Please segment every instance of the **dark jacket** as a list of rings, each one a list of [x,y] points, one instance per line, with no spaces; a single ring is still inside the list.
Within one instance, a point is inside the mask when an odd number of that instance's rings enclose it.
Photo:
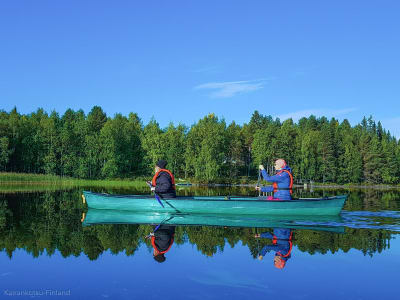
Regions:
[[[262,170],[262,175],[265,181],[276,183],[278,188],[273,197],[282,200],[291,200],[291,194],[289,189],[290,185],[291,179],[288,173],[284,171],[285,172],[280,172],[280,174],[272,175],[274,176],[269,176],[265,170],[266,169]],[[267,187],[263,187],[261,188],[261,192],[273,192],[274,190],[273,186],[269,186]],[[285,166],[282,170],[286,170],[290,172],[291,174],[291,170],[289,167]]]
[[[163,198],[174,198],[176,197],[176,193],[174,188],[172,182],[171,176],[166,172],[160,172],[156,180],[155,192]]]
[[[266,253],[272,250],[276,252],[275,256],[276,255],[280,255],[279,256],[286,261],[290,258],[290,254],[292,245],[291,239],[292,229],[274,228],[273,230],[273,234],[266,232],[260,234],[260,238],[267,238],[272,240],[273,245],[268,245],[263,247],[259,255],[265,256]]]
[[[158,251],[161,252],[165,251],[170,247],[173,242],[173,239],[175,231],[175,226],[163,225],[161,225],[154,233],[154,243]]]

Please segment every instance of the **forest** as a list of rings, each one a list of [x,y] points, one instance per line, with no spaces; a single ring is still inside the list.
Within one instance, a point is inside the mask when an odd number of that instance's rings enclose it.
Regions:
[[[69,108],[61,117],[55,110],[49,114],[42,109],[29,114],[20,114],[15,107],[9,112],[0,110],[0,172],[18,172],[40,174],[49,174],[68,177],[88,179],[134,178],[152,175],[156,160],[163,159],[168,161],[168,168],[178,177],[200,182],[242,182],[249,178],[256,178],[258,174],[258,164],[264,164],[270,171],[275,159],[284,158],[292,169],[296,184],[311,181],[325,183],[400,184],[400,142],[371,117],[364,117],[359,124],[352,126],[347,119],[340,122],[334,118],[329,120],[325,117],[304,117],[296,123],[289,119],[282,122],[278,119],[255,111],[250,118],[249,122],[242,125],[227,122],[211,113],[190,126],[170,123],[166,128],[161,128],[154,118],[145,126],[137,114],[107,116],[101,107],[95,105],[87,115],[81,110],[75,111]]]

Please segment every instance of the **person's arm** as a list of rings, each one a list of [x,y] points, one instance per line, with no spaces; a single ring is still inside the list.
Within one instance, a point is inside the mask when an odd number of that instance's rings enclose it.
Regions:
[[[262,192],[273,192],[274,190],[273,186],[267,186],[265,187],[261,187],[260,190]]]
[[[264,256],[265,256],[266,253],[270,251],[275,251],[277,252],[281,250],[281,249],[280,245],[267,245],[263,247],[262,250],[261,250],[259,255]]]
[[[163,193],[167,192],[171,189],[172,185],[171,179],[168,173],[162,172],[158,177],[156,180],[156,184],[155,191],[157,193]]]
[[[270,182],[281,182],[285,181],[287,176],[288,176],[286,172],[283,172],[278,175],[269,176],[264,168],[262,171],[261,169],[262,175],[264,180]]]
[[[260,234],[260,238],[264,238],[273,239],[274,235],[269,232],[264,232]]]

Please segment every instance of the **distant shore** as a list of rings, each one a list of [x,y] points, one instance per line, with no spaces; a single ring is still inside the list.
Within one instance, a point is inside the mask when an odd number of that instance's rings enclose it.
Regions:
[[[146,177],[141,177],[130,179],[82,179],[52,175],[23,173],[0,172],[0,189],[8,189],[5,187],[30,186],[47,186],[55,188],[58,187],[64,188],[73,187],[83,187],[90,186],[94,187],[137,188],[147,188],[146,180],[150,179]],[[391,185],[383,184],[379,185],[375,184],[351,184],[319,183],[294,184],[294,188],[315,189],[400,189],[400,185]],[[242,178],[233,182],[227,182],[226,178],[223,183],[204,183],[191,179],[177,179],[176,181],[177,185],[185,187],[186,186],[204,186],[217,187],[240,186],[253,186],[257,184],[257,180],[251,179],[252,178],[245,180]],[[261,183],[266,185],[266,181]]]

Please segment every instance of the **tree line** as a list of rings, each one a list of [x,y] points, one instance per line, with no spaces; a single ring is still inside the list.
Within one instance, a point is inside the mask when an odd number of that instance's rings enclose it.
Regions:
[[[325,117],[304,117],[296,123],[291,119],[281,121],[255,111],[248,122],[242,125],[233,122],[229,124],[212,114],[207,115],[191,126],[170,124],[164,129],[153,119],[145,126],[137,114],[107,116],[100,106],[95,106],[87,115],[81,110],[76,111],[69,109],[61,116],[55,111],[49,114],[42,109],[29,114],[20,114],[15,107],[10,112],[0,111],[0,171],[52,174],[77,178],[95,179],[106,178],[128,178],[151,175],[156,161],[160,159],[168,160],[168,168],[178,177],[190,178],[203,182],[234,181],[258,174],[258,165],[262,163],[271,171],[274,159],[284,158],[293,170],[296,182],[313,181],[331,183],[345,183],[398,184],[400,180],[400,142],[371,117],[363,119],[359,124],[352,127],[347,119],[340,122],[334,118],[329,120]]]

